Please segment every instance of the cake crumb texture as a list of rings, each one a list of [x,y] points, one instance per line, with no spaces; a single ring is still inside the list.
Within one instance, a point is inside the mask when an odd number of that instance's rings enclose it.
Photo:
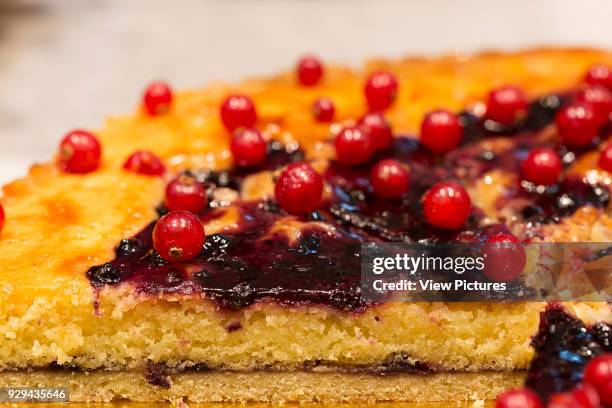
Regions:
[[[518,386],[523,381],[524,373],[483,372],[479,373],[449,373],[417,376],[409,375],[380,376],[298,372],[286,373],[272,372],[240,373],[230,372],[184,373],[173,376],[171,388],[167,390],[147,384],[142,376],[129,372],[100,372],[82,373],[48,372],[41,371],[29,373],[0,373],[0,386],[57,387],[69,387],[71,401],[80,402],[84,401],[97,402],[125,399],[140,402],[168,401],[173,402],[184,400],[191,407],[193,402],[268,402],[283,403],[356,402],[369,403],[395,401],[424,402],[447,402],[492,399],[505,389]]]

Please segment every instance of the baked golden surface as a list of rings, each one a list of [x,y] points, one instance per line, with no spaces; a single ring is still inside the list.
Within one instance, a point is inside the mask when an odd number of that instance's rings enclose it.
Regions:
[[[545,49],[517,53],[369,62],[362,73],[339,67],[328,67],[323,83],[315,88],[298,87],[291,71],[270,79],[250,79],[238,85],[217,84],[195,91],[177,94],[171,113],[153,119],[138,111],[129,116],[109,119],[97,133],[104,147],[101,169],[85,176],[63,174],[53,162],[34,166],[27,177],[5,186],[2,200],[8,219],[0,238],[0,367],[4,369],[43,368],[52,363],[95,369],[137,370],[149,359],[177,368],[201,362],[212,368],[243,370],[271,367],[287,370],[300,369],[305,361],[322,360],[332,367],[339,364],[360,367],[379,363],[389,354],[402,351],[440,371],[516,370],[525,368],[531,355],[528,343],[537,326],[542,304],[384,304],[357,315],[316,307],[279,308],[276,304],[264,302],[236,312],[218,311],[215,305],[203,299],[180,295],[136,296],[128,285],[103,289],[96,298],[85,274],[88,268],[111,260],[118,241],[133,236],[156,217],[155,208],[162,200],[165,180],[126,173],[121,165],[134,150],[152,150],[174,171],[195,168],[221,168],[230,166],[229,137],[219,120],[218,107],[225,96],[236,91],[250,95],[256,103],[260,127],[267,137],[289,143],[297,140],[311,158],[330,158],[334,153],[327,142],[330,127],[315,122],[310,112],[311,101],[324,94],[334,100],[339,121],[357,118],[365,112],[362,89],[365,72],[381,68],[391,70],[399,77],[400,89],[396,103],[387,112],[397,134],[415,133],[424,113],[439,106],[455,110],[480,103],[491,88],[504,84],[518,84],[532,97],[577,86],[588,67],[596,62],[612,65],[612,53],[595,50],[563,50]],[[545,238],[558,241],[612,241],[612,213],[585,207],[559,224],[545,227]],[[467,187],[474,202],[492,217],[497,216],[491,204],[515,175],[490,174]],[[574,312],[587,321],[611,320],[610,306],[602,304],[580,304],[572,306]],[[596,153],[582,157],[569,171],[593,176],[610,186],[611,175],[595,169]],[[245,198],[270,194],[258,181],[241,192]],[[206,227],[209,234],[231,226],[231,218]],[[238,320],[243,330],[229,333],[225,327]],[[94,299],[99,301],[99,313],[94,316]]]

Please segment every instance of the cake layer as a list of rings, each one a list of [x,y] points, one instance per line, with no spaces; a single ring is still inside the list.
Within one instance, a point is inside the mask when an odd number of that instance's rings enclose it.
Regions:
[[[244,403],[217,402],[197,403],[179,401],[175,401],[171,403],[157,402],[133,402],[125,400],[117,400],[117,401],[105,403],[94,403],[72,402],[70,408],[244,408]],[[365,403],[364,402],[352,403],[348,402],[341,405],[345,408],[493,408],[495,401],[489,400],[486,401],[480,400],[475,401],[433,402],[390,402],[392,401]],[[331,403],[318,402],[314,403],[299,403],[300,408],[337,408],[337,403]],[[34,403],[32,404],[20,404],[19,407],[44,408],[56,408],[58,404],[50,403]],[[257,403],[253,402],[248,405],[251,408],[270,408],[270,403]],[[285,406],[297,406],[298,404],[286,403]]]
[[[41,298],[19,318],[13,318],[2,325],[3,335],[12,340],[0,342],[0,354],[3,368],[44,367],[53,363],[90,369],[109,367],[115,369],[140,368],[145,360],[163,363],[172,367],[202,365],[210,368],[251,369],[271,366],[280,369],[299,369],[319,364],[361,366],[382,364],[395,354],[407,354],[406,369],[412,364],[434,370],[525,369],[531,355],[529,339],[537,330],[540,312],[544,305],[531,303],[486,304],[471,303],[429,304],[386,303],[369,309],[362,313],[348,313],[324,307],[305,307],[283,308],[273,303],[260,303],[239,311],[221,310],[203,299],[139,297],[133,295],[129,286],[119,290],[104,290],[99,294],[98,315],[92,316],[91,293],[85,291],[81,296]],[[586,322],[610,321],[612,312],[607,304],[575,304],[571,310]]]
[[[170,376],[171,387],[167,389],[147,383],[139,373],[98,371],[85,373],[59,371],[36,371],[27,373],[0,372],[0,387],[14,386],[25,387],[69,387],[71,401],[101,402],[122,399],[144,402],[170,401],[203,402],[295,402],[303,403],[320,402],[358,402],[369,403],[387,401],[406,401],[410,402],[429,401],[445,401],[449,402],[491,399],[504,390],[518,386],[523,380],[524,372],[507,372],[449,373],[418,375],[373,376],[365,374],[314,373],[296,372],[250,372],[246,373],[226,372],[182,373]]]
[[[106,265],[114,259],[116,245],[142,231],[157,218],[166,180],[132,174],[121,169],[126,157],[136,150],[149,149],[162,158],[172,173],[189,170],[220,169],[230,167],[229,138],[218,117],[219,102],[231,92],[247,93],[255,100],[259,116],[258,125],[267,139],[300,146],[316,167],[334,155],[329,140],[330,127],[314,121],[309,110],[313,99],[323,94],[335,100],[338,122],[356,120],[366,111],[361,92],[365,73],[330,67],[324,82],[315,89],[299,87],[288,73],[269,80],[251,80],[237,86],[221,85],[178,95],[170,113],[154,118],[142,114],[112,119],[97,133],[105,149],[101,169],[85,176],[65,174],[54,164],[35,165],[26,178],[5,186],[2,202],[8,217],[0,242],[0,370],[36,369],[29,373],[4,371],[0,378],[23,380],[22,386],[56,376],[58,383],[67,372],[45,373],[36,370],[53,365],[92,370],[104,368],[126,372],[72,373],[71,378],[101,377],[90,386],[74,384],[75,390],[83,389],[83,399],[138,396],[137,391],[121,391],[124,382],[154,399],[189,396],[203,400],[268,400],[383,399],[430,400],[443,397],[431,395],[437,383],[441,392],[459,398],[486,398],[509,385],[504,376],[515,378],[514,370],[526,368],[531,355],[529,339],[536,331],[543,305],[518,303],[496,304],[385,304],[345,310],[325,303],[283,304],[276,299],[262,299],[231,311],[198,291],[166,291],[162,284],[144,292],[137,281],[96,282],[85,277],[92,268]],[[469,58],[413,59],[395,63],[380,61],[369,64],[367,71],[384,68],[394,71],[402,85],[396,102],[387,114],[397,135],[414,134],[424,113],[439,106],[454,110],[482,111],[482,100],[491,88],[506,82],[522,86],[531,98],[574,88],[592,63],[612,63],[612,54],[593,50],[541,50],[506,55],[488,54]],[[478,227],[506,221],[522,239],[533,237],[520,228],[537,224],[537,238],[555,241],[612,241],[609,198],[569,212],[551,225],[516,214],[523,198],[517,191],[518,177],[507,169],[479,173],[466,185],[478,210]],[[178,369],[196,366],[209,369],[244,370],[275,369],[286,373],[185,373],[177,375],[175,385],[167,392],[154,387],[145,393],[142,376],[133,375],[148,360]],[[567,168],[568,179],[589,177],[595,184],[611,185],[610,173],[595,169],[596,152],[583,154]],[[249,200],[269,197],[272,173],[265,173],[231,195]],[[567,305],[584,322],[611,321],[610,304]],[[206,219],[206,234],[229,233],[237,229],[230,209],[222,217]],[[413,373],[388,376],[357,373],[386,365],[399,355],[403,362],[395,370]],[[272,226],[283,236],[299,235],[301,221],[282,216],[282,221]],[[513,142],[484,140],[490,154]],[[105,393],[104,383],[115,383],[117,391]],[[205,387],[194,387],[197,378],[207,378]],[[265,388],[265,381],[276,380],[277,388]],[[485,379],[476,371],[495,370]],[[537,137],[547,138],[546,129],[538,129]],[[516,199],[499,206],[500,197]],[[347,397],[337,397],[338,390],[345,390]],[[337,373],[348,367],[353,374]],[[465,373],[448,375],[449,369]]]

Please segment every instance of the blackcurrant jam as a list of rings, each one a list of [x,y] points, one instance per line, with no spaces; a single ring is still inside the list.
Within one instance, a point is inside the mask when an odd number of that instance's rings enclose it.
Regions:
[[[528,370],[526,385],[535,391],[546,401],[552,394],[571,390],[582,381],[585,365],[594,357],[604,352],[612,352],[610,323],[601,322],[591,327],[585,325],[582,321],[571,315],[558,304],[550,304],[542,314],[539,331],[537,335],[532,339],[532,346],[536,352]]]

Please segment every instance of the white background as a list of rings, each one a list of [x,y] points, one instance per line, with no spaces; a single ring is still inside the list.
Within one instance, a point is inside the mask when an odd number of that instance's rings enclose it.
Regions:
[[[77,127],[97,127],[108,114],[131,111],[138,102],[143,87],[152,79],[166,79],[176,87],[197,87],[213,79],[236,80],[245,75],[267,74],[292,65],[298,56],[306,52],[315,52],[325,59],[357,66],[363,59],[375,56],[397,57],[413,53],[426,54],[475,51],[485,49],[513,49],[528,46],[551,45],[588,45],[612,48],[612,0],[522,0],[506,1],[484,0],[361,1],[319,0],[219,0],[197,1],[137,0],[0,0],[0,183],[23,174],[31,162],[49,159],[64,131]]]

